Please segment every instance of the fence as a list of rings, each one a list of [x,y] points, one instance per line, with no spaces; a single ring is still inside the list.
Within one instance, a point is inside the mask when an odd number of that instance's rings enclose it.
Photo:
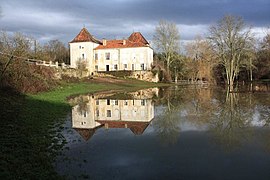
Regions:
[[[49,61],[45,61],[33,59],[26,59],[28,60],[24,60],[28,63],[29,63],[42,66],[52,67],[59,68],[59,67],[62,68],[70,68],[69,65],[64,64],[66,63],[58,63],[57,61],[55,62]]]
[[[1,54],[5,56],[10,57],[10,59],[8,63],[13,59],[15,58],[24,60],[27,63],[29,63],[42,66],[53,67],[58,68],[60,67],[64,69],[69,68],[70,68],[70,66],[65,64],[66,63],[61,63],[49,61],[45,61],[36,59],[31,59],[24,57],[14,56],[14,55],[2,52],[0,52],[0,54]]]

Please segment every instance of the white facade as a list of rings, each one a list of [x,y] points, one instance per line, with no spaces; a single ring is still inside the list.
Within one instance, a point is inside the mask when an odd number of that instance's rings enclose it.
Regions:
[[[132,33],[130,37],[126,40],[103,40],[102,42],[96,39],[84,28],[83,28],[79,34],[70,43],[70,67],[74,68],[78,68],[78,62],[84,64],[90,73],[104,71],[130,70],[136,71],[137,70],[151,70],[151,66],[153,62],[153,51],[149,44],[145,39],[140,33]]]
[[[95,71],[106,71],[127,70],[151,70],[151,66],[153,62],[153,50],[149,47],[135,47],[134,48],[130,48],[108,49],[104,49],[94,50],[95,55],[96,57],[94,62],[95,66]],[[106,60],[106,55],[108,55],[109,53],[109,60],[108,57]]]
[[[70,43],[70,67],[75,68],[77,68],[78,62],[86,63],[86,66],[91,72],[94,71],[94,66],[92,66],[90,65],[94,63],[93,60],[94,53],[93,49],[97,47],[99,44],[91,42],[77,42],[73,43]]]
[[[72,108],[72,128],[85,129],[94,129],[102,125],[102,124],[97,121],[110,122],[116,122],[145,123],[149,123],[154,117],[154,106],[151,99],[134,99],[124,100],[102,99],[97,99],[90,97],[89,100],[83,108],[77,105]]]
[[[141,122],[150,122],[154,117],[154,107],[151,99],[147,99],[135,100],[136,99],[130,100],[122,100],[102,99],[98,99],[97,101],[96,99],[95,110],[95,120],[108,121],[120,121]]]

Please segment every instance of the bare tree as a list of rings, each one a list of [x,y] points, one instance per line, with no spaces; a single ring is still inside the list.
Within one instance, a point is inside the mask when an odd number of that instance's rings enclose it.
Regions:
[[[58,40],[50,40],[49,42],[44,45],[43,49],[46,55],[50,62],[51,61],[55,61],[68,63],[69,61],[69,52],[68,48],[65,47],[64,43]]]
[[[79,77],[83,78],[81,77],[83,77],[83,72],[86,71],[87,66],[87,62],[82,59],[78,59],[77,63],[76,61],[77,69],[80,71],[78,72],[79,74],[78,73]]]
[[[186,62],[186,65],[192,66],[190,67],[185,67],[191,70],[189,71],[197,71],[197,77],[195,77],[202,80],[204,79],[208,81],[209,82],[214,83],[215,80],[214,75],[213,69],[216,64],[216,59],[210,44],[208,40],[204,39],[201,38],[203,37],[197,36],[194,41],[188,43],[185,47],[187,55],[188,56],[190,60]]]
[[[158,51],[160,51],[164,56],[167,66],[167,71],[170,72],[170,64],[171,64],[173,60],[173,56],[179,52],[180,46],[179,48],[180,35],[177,27],[175,23],[166,21],[165,20],[161,20],[155,30],[155,33],[153,37],[153,40]]]
[[[212,41],[213,49],[218,58],[220,63],[225,67],[227,83],[231,92],[233,89],[234,82],[239,73],[240,69],[245,63],[246,58],[245,57],[252,47],[253,36],[249,27],[248,29],[241,17],[226,16],[221,19],[218,23],[210,28],[210,34],[209,39]]]
[[[255,63],[257,68],[255,73],[255,77],[259,79],[262,78],[269,79],[270,77],[270,29],[269,29],[266,35],[263,39],[263,40],[260,44],[259,49],[257,53],[257,58]]]
[[[13,57],[16,56],[28,57],[31,51],[31,38],[26,36],[21,33],[16,33],[13,35],[9,35],[5,32],[0,32],[0,79],[2,80],[3,77],[9,66],[11,65],[15,58]]]

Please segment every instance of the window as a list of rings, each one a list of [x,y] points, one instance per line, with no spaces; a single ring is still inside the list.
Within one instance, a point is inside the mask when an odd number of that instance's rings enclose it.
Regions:
[[[98,60],[98,53],[95,53],[95,60]]]
[[[114,66],[115,71],[116,70],[118,69],[117,64],[114,65]]]
[[[118,105],[118,100],[115,100],[115,105]]]
[[[87,117],[87,113],[88,112],[84,111],[84,117]]]
[[[144,64],[141,64],[141,70],[144,70]]]
[[[124,64],[124,69],[127,69],[127,64]]]
[[[126,100],[125,99],[124,105],[128,105],[128,101]]]
[[[98,65],[95,65],[95,70],[98,71]]]
[[[141,105],[144,106],[145,106],[145,100],[141,100]]]
[[[105,53],[105,56],[106,60],[110,60],[110,53],[108,52],[109,53]]]
[[[83,47],[79,46],[79,50],[80,49]]]
[[[82,59],[85,59],[85,54],[83,52],[82,57]]]
[[[111,100],[107,99],[107,105],[110,105],[110,101]]]
[[[99,117],[99,110],[96,110],[96,116]]]
[[[99,105],[99,100],[96,100],[96,105]]]
[[[111,117],[111,110],[107,110],[107,117]]]

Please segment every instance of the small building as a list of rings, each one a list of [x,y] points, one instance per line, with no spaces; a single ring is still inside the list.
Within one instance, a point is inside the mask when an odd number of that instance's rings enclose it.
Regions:
[[[74,68],[78,68],[82,64],[87,68],[90,73],[106,71],[128,70],[132,71],[145,70],[151,70],[151,66],[153,62],[153,50],[150,46],[148,42],[143,36],[140,32],[135,32],[130,35],[127,39],[117,40],[106,40],[108,39],[99,40],[90,34],[86,28],[83,28],[79,33],[70,43],[70,67]]]

